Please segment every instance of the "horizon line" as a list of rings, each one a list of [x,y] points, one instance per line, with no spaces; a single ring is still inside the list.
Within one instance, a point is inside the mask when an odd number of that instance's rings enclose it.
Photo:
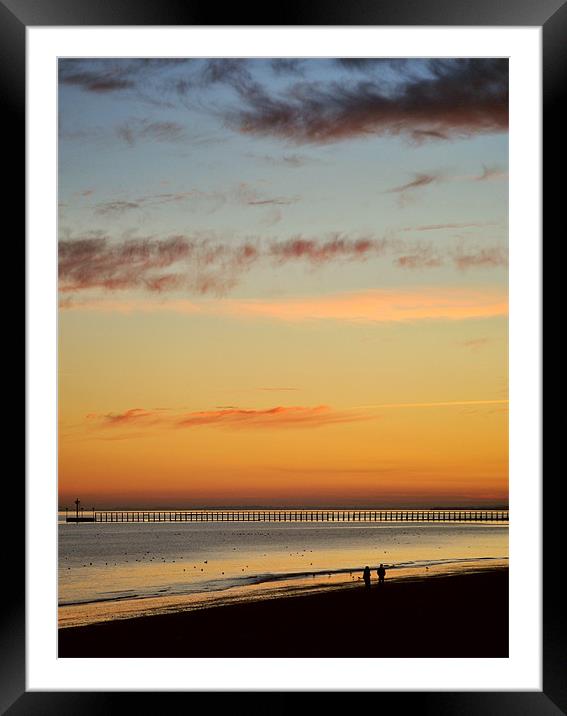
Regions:
[[[465,505],[415,505],[411,506],[398,504],[394,505],[372,506],[365,505],[325,506],[294,506],[286,505],[278,506],[257,504],[243,505],[201,506],[170,507],[156,506],[151,507],[147,505],[126,507],[122,506],[106,507],[84,506],[90,503],[82,503],[85,512],[100,511],[138,511],[145,510],[155,512],[182,511],[228,511],[251,510],[262,510],[271,512],[286,511],[331,511],[335,512],[356,510],[365,511],[386,511],[390,510],[403,511],[416,511],[487,510],[509,510],[509,505],[494,503],[489,505],[477,503]],[[58,512],[75,511],[75,507],[68,506],[58,507]]]

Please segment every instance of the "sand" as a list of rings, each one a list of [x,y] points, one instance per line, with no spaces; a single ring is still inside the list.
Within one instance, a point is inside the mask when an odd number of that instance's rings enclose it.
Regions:
[[[121,620],[59,630],[59,657],[421,657],[508,657],[508,569],[492,569],[480,572],[450,576],[438,576],[372,585],[370,590],[358,584],[322,593],[273,599],[185,612]]]

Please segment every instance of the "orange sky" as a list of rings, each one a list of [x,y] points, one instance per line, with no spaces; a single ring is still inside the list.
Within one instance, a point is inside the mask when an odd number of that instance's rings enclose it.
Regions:
[[[310,505],[507,505],[507,470],[506,317],[396,322],[301,320],[194,316],[172,311],[150,312],[62,311],[60,321],[60,423],[59,484],[61,505],[71,504],[76,496],[97,506]]]
[[[172,61],[100,58],[59,60],[59,497],[62,508],[79,499],[97,507],[251,505],[336,506],[506,505],[508,500],[508,64],[506,59],[294,59],[190,59]]]

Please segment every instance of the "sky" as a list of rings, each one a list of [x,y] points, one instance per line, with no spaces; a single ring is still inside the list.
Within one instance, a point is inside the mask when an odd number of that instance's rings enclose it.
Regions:
[[[121,59],[59,59],[59,505],[70,505],[76,497],[99,508],[251,506],[340,507],[507,506],[508,499],[508,61],[499,59]]]

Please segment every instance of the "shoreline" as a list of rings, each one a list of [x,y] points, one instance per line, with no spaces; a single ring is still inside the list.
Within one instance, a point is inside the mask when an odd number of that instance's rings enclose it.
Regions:
[[[508,657],[508,567],[493,568],[457,574],[410,578],[375,584],[367,591],[364,586],[351,584],[326,591],[227,604],[213,605],[195,610],[120,619],[83,626],[59,628],[59,658],[88,657],[291,657]]]
[[[328,571],[258,575],[233,582],[224,578],[222,588],[211,588],[211,582],[205,590],[202,585],[186,591],[166,594],[125,595],[111,599],[102,598],[89,601],[61,604],[58,608],[58,628],[68,628],[86,626],[122,619],[147,617],[158,615],[281,598],[286,598],[362,586],[362,569],[349,567]],[[481,571],[508,566],[508,558],[492,557],[432,561],[428,560],[387,566],[389,582],[421,579],[430,577]],[[375,575],[377,566],[373,566],[370,571]]]

